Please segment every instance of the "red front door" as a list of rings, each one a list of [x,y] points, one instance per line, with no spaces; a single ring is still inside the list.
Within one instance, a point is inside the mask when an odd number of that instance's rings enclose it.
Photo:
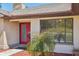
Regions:
[[[20,23],[20,43],[23,44],[27,44],[30,40],[30,22],[25,22],[27,23]]]

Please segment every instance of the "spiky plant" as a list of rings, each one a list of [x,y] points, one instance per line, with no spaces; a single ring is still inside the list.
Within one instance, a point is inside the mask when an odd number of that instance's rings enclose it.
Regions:
[[[54,40],[52,34],[52,32],[51,31],[47,31],[42,33],[40,35],[34,39],[32,39],[32,42],[31,40],[29,47],[28,45],[27,50],[33,52],[33,53],[35,56],[35,53],[34,52],[41,52],[41,55],[45,55],[44,52],[53,52],[54,48]],[[37,53],[36,54],[37,55]]]

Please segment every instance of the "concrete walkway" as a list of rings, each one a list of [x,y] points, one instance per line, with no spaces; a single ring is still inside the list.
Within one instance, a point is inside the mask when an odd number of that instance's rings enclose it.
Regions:
[[[17,53],[22,51],[24,50],[18,49],[10,49],[2,52],[0,52],[0,56],[9,56]]]

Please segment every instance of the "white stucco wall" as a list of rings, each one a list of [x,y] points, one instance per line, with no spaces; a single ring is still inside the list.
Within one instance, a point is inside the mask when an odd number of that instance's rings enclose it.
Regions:
[[[6,28],[4,28],[6,36],[6,37],[8,44],[9,45],[18,44],[19,42],[19,23],[17,22],[10,22],[9,20],[5,20],[4,23],[4,27]]]
[[[73,23],[74,21],[73,25],[74,23],[73,28],[73,37],[74,49],[78,49],[79,51],[79,17],[74,17],[74,19]]]
[[[31,39],[40,34],[40,19],[34,19],[32,20],[31,21]]]

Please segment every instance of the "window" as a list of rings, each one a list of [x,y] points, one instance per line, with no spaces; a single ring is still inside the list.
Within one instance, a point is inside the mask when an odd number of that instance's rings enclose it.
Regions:
[[[72,43],[72,41],[73,37],[72,39],[73,35],[72,36],[73,32],[72,29],[73,31],[73,22],[72,18],[63,18],[61,19],[52,19],[44,20],[40,20],[41,32],[47,31],[47,30],[51,29],[53,34],[51,35],[53,35],[53,39],[55,39],[55,42],[60,43]]]

